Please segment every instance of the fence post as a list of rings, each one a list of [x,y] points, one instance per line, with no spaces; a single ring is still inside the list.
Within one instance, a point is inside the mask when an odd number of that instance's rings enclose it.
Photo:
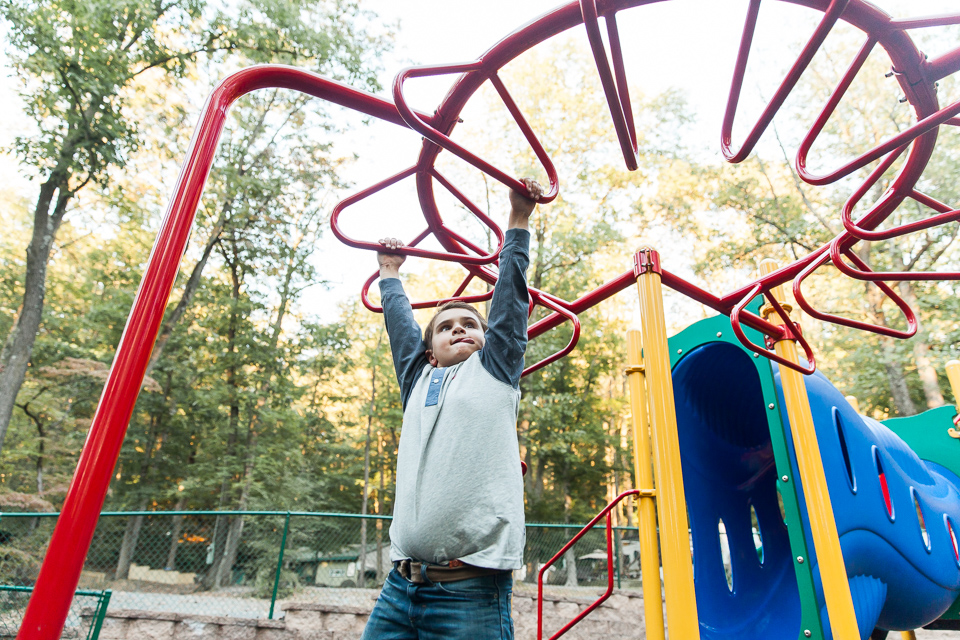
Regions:
[[[98,599],[98,605],[95,618],[87,636],[88,640],[98,640],[104,621],[112,594],[111,589],[103,590]]]
[[[617,590],[621,589],[621,578],[620,565],[622,560],[621,541],[621,535],[619,529],[614,529],[614,553],[616,553],[616,560],[614,564],[614,569],[616,576],[616,580]]]
[[[283,563],[286,539],[288,534],[290,518],[290,511],[286,511],[284,526],[282,535],[281,546],[279,553],[274,585],[269,612],[269,619],[273,619],[275,605],[276,601]]]

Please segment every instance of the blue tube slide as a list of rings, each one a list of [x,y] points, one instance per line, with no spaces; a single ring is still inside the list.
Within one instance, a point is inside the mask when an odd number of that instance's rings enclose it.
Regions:
[[[800,630],[801,608],[794,563],[778,493],[777,475],[759,375],[751,357],[736,345],[718,341],[694,348],[675,365],[673,374],[685,490],[690,517],[697,601],[702,640],[797,640]],[[861,637],[867,639],[874,628],[902,630],[918,628],[939,618],[960,595],[960,563],[955,542],[960,535],[960,478],[940,465],[920,460],[898,436],[877,421],[857,414],[835,387],[819,372],[805,379]],[[815,556],[810,558],[826,638],[831,638]],[[773,368],[781,418],[788,424],[777,368]],[[802,512],[804,532],[811,556],[814,546],[804,508]],[[791,477],[799,477],[790,435]],[[729,554],[729,572],[723,561]]]

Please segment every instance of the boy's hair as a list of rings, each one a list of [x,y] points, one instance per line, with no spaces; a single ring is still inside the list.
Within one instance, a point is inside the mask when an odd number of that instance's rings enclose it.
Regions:
[[[450,309],[465,309],[471,311],[478,319],[484,332],[487,330],[487,321],[479,311],[473,306],[465,302],[459,301],[451,301],[443,304],[437,310],[426,326],[423,339],[426,349],[432,349],[432,340],[436,318],[443,312]]]

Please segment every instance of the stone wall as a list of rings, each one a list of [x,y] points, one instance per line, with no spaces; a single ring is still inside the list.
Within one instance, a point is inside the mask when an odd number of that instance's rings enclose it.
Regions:
[[[358,640],[361,635],[372,606],[372,600],[369,606],[345,606],[290,602],[283,605],[284,619],[271,621],[129,610],[116,610],[108,612],[100,636],[100,640]],[[644,640],[642,601],[638,593],[618,592],[563,637],[573,640],[602,639],[609,640]],[[548,637],[592,603],[592,599],[548,596],[544,602],[544,635]],[[520,591],[513,595],[513,613],[517,640],[535,640],[537,627],[536,594]]]

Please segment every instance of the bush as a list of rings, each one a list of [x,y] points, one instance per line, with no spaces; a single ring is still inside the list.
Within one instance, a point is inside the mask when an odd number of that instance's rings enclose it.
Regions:
[[[3,546],[0,550],[0,585],[28,586],[34,583],[39,572],[41,560],[30,553],[16,548]]]
[[[273,593],[274,581],[276,575],[275,567],[271,569],[267,568],[262,568],[257,571],[255,582],[255,593],[257,597],[264,598],[271,598]],[[285,598],[297,592],[301,587],[300,576],[294,571],[285,569],[281,571],[277,595],[278,598]]]

